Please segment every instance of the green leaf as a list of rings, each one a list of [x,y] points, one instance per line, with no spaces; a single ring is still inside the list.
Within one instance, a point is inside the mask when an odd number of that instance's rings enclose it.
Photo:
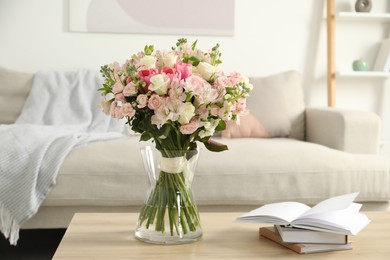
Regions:
[[[165,125],[164,134],[162,134],[166,137],[169,137],[171,129],[172,129],[172,126],[169,124],[165,124],[164,127]]]
[[[191,45],[193,52],[195,50],[197,42],[199,41],[197,40]]]
[[[228,150],[228,149],[227,145],[222,144],[214,141],[213,140],[209,140],[205,142],[203,142],[206,148],[211,151],[215,152],[219,152],[223,151]]]
[[[192,61],[192,65],[196,67],[197,66],[199,65],[200,61],[197,57],[193,56],[192,56],[187,59],[191,61]]]
[[[143,132],[140,138],[141,141],[147,141],[151,139],[153,137],[151,133],[147,132]]]
[[[214,129],[217,131],[222,131],[226,129],[226,122],[224,120],[220,120],[216,128]]]

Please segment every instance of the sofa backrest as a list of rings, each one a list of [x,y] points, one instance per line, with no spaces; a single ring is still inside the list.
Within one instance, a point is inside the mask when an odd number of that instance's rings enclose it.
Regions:
[[[305,125],[304,112],[305,108],[302,85],[301,75],[296,71],[291,70],[263,77],[254,77],[250,78],[250,82],[254,85],[254,89],[251,93],[247,101],[247,105],[251,112],[260,122],[270,124],[275,130],[274,132],[281,137],[286,137],[304,140],[305,134]],[[32,85],[34,74],[30,73],[21,72],[0,67],[0,124],[9,124],[14,123],[21,112],[24,104]]]
[[[295,70],[291,70],[263,77],[254,77],[250,78],[250,82],[254,85],[254,88],[247,100],[247,106],[251,112],[261,123],[269,125],[274,128],[273,133],[280,134],[273,137],[287,137],[302,140],[305,138],[305,107],[301,74]]]
[[[0,124],[11,124],[15,122],[17,118],[20,114],[27,97],[32,85],[34,74],[21,72],[16,71],[7,69],[0,67]]]

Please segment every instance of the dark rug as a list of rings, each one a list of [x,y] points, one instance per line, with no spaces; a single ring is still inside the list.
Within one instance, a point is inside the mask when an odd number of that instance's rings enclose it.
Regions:
[[[67,229],[33,229],[31,230],[21,230],[19,236],[18,242],[16,246],[11,246],[0,232],[0,260],[50,260],[53,256],[66,230]]]

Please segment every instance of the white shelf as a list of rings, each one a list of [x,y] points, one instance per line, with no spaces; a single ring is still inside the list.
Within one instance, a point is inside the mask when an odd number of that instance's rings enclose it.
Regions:
[[[350,20],[359,21],[357,20],[366,21],[390,21],[390,13],[372,13],[354,12],[341,12],[337,13],[335,18],[341,20]]]
[[[390,72],[371,71],[342,71],[336,73],[336,77],[347,77],[366,78],[389,78],[390,76]]]

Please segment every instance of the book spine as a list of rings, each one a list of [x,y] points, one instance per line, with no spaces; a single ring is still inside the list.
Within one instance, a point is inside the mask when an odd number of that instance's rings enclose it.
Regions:
[[[279,244],[300,254],[302,254],[301,247],[297,246],[299,245],[288,243],[284,243],[280,237],[277,233],[273,232],[270,229],[263,227],[259,229],[259,236],[262,236],[275,242]]]

